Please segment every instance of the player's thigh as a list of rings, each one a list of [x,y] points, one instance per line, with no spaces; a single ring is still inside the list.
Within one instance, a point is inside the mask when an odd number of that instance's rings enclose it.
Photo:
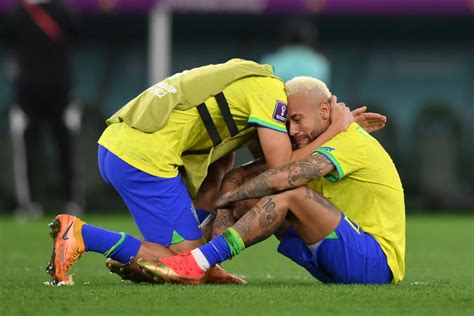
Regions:
[[[343,213],[340,223],[332,235],[321,243],[313,260],[317,262],[319,270],[326,275],[330,276],[330,282],[335,283],[387,284],[392,280],[392,274],[386,256],[381,246],[373,236],[367,233],[354,221]]]
[[[119,191],[127,205],[141,233],[146,241],[155,242],[168,246],[181,243],[187,240],[201,240],[202,236],[202,232],[198,227],[198,221],[192,205],[192,201],[186,188],[179,174],[177,177],[169,179],[155,178],[150,179],[150,183],[140,183],[140,190],[123,190]]]
[[[287,219],[290,223],[298,232],[302,239],[309,244],[315,243],[321,240],[336,228],[341,218],[341,213],[334,205],[319,193],[312,190],[305,186],[285,192],[283,196],[287,201],[289,209]]]
[[[99,160],[101,172],[104,178],[120,195],[126,204],[145,241],[159,243],[167,247],[187,240],[198,240],[202,239],[202,233],[198,226],[198,222],[193,208],[191,199],[182,178],[178,175],[172,178],[163,178],[150,175],[126,163],[109,151],[102,151]]]

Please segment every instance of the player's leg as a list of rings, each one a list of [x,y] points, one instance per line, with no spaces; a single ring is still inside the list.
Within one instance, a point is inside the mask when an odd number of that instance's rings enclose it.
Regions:
[[[205,245],[179,256],[174,256],[161,259],[159,264],[144,260],[138,262],[143,271],[155,277],[168,281],[180,283],[195,284],[199,284],[203,282],[205,277],[206,271],[218,263],[224,261],[232,256],[237,254],[243,250],[246,245],[249,246],[258,241],[255,237],[258,230],[259,240],[262,240],[272,234],[272,226],[275,230],[284,219],[288,210],[288,205],[284,199],[276,196],[270,196],[260,200],[253,208],[246,213],[231,227]],[[266,225],[263,229],[259,228],[259,222],[261,218],[265,218],[270,225]],[[272,203],[276,197],[279,203]]]
[[[179,243],[182,251],[188,250],[201,244],[202,236],[192,209],[191,200],[185,186],[180,177],[169,179],[155,177],[145,173],[129,165],[103,147],[99,145],[99,168],[105,181],[114,187],[124,200],[142,235],[147,242],[160,244],[154,247],[167,248]],[[53,254],[47,271],[53,276],[53,283],[73,283],[66,273],[85,251],[101,253],[107,257],[124,264],[130,263],[140,254],[148,260],[158,260],[159,251],[147,251],[147,244],[143,244],[140,240],[128,234],[115,232],[84,223],[74,216],[60,214],[52,225],[54,242]],[[73,237],[62,238],[70,232],[74,232]]]
[[[340,211],[333,205],[319,194],[314,192],[306,187],[299,188],[263,198],[238,221],[221,237],[230,248],[240,244],[239,239],[243,242],[244,246],[248,247],[265,239],[276,232],[287,220],[300,234],[307,244],[312,244],[320,241],[338,225],[340,218]],[[225,249],[219,249],[219,247],[205,245],[199,248],[205,250],[204,257],[211,257],[210,265],[215,264],[212,255],[207,255],[208,249],[212,249],[216,248],[222,253],[226,253]],[[230,249],[230,254],[233,255],[239,253],[234,249]]]
[[[316,278],[322,282],[329,283],[385,284],[390,283],[392,276],[386,257],[381,247],[373,236],[367,233],[355,222],[341,212],[340,219],[335,228],[329,231],[322,231],[317,238],[317,233],[315,218],[301,217],[302,223],[298,220],[290,220],[291,226],[282,235],[278,251],[306,269]],[[329,202],[318,193],[309,189],[305,195],[306,200],[320,204]],[[304,212],[303,216],[309,215],[313,212]],[[333,209],[328,206],[328,210]],[[295,201],[295,205],[299,202]]]
[[[140,265],[149,273],[162,276],[165,280],[184,283],[197,284],[204,275],[204,271],[218,263],[238,254],[245,248],[266,239],[276,231],[284,222],[286,217],[292,223],[296,223],[309,244],[323,239],[325,235],[336,227],[340,218],[340,212],[331,204],[323,201],[311,199],[308,195],[306,187],[296,189],[263,198],[232,227],[227,229],[224,233],[206,244],[185,255],[160,259],[161,265],[145,264]],[[311,227],[305,224],[312,223]]]
[[[367,233],[354,221],[344,214],[340,222],[333,235],[326,238],[312,254],[309,260],[314,267],[329,277],[328,283],[342,283],[347,284],[351,283],[362,284],[389,284],[393,277],[392,273],[387,261],[387,258],[381,246],[373,236]]]
[[[168,256],[174,253],[180,253],[198,246],[202,243],[202,235],[192,205],[191,199],[180,176],[169,179],[155,177],[142,172],[130,166],[101,146],[99,150],[107,157],[98,161],[106,161],[100,167],[103,178],[117,190],[127,205],[130,212],[145,241],[133,258],[143,258],[152,261],[156,261],[163,256]],[[135,259],[133,259],[128,267],[134,270],[135,264]],[[135,274],[140,273],[136,269]]]

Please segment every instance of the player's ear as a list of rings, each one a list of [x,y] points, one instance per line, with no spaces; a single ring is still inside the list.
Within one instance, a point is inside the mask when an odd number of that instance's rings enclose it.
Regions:
[[[320,111],[321,117],[325,120],[329,120],[330,118],[330,106],[329,102],[325,101],[320,104]]]

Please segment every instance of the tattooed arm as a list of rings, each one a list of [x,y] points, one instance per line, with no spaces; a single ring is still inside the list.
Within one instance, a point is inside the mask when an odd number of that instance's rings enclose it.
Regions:
[[[247,179],[255,176],[259,174],[268,169],[263,159],[259,159],[250,162],[232,170],[227,173],[223,178],[220,190],[220,194],[231,191],[244,183]]]
[[[242,184],[248,179],[257,175],[267,169],[264,159],[259,159],[232,170],[225,175],[222,181],[220,192],[220,195],[233,190],[240,186]],[[249,208],[247,203],[239,203],[231,208],[226,209],[220,208],[216,210],[216,216],[212,228],[212,236],[214,237],[222,232],[227,228],[231,226],[235,223],[235,219],[239,218],[259,200],[253,202]]]
[[[318,153],[316,153],[310,157],[297,161],[291,163],[281,167],[268,170],[241,185],[237,188],[230,191],[219,196],[215,202],[215,206],[219,208],[227,205],[233,202],[253,198],[261,197],[269,195],[273,193],[279,192],[299,187],[314,179],[324,176],[335,169],[329,159]]]

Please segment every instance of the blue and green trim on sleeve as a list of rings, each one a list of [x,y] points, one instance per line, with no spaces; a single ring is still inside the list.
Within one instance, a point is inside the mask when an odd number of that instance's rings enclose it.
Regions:
[[[330,160],[334,167],[336,171],[337,175],[333,174],[332,172],[326,175],[325,178],[329,181],[334,183],[340,180],[344,177],[344,172],[338,161],[334,155],[332,155],[330,151],[326,149],[322,148],[319,148],[315,150],[314,149],[313,154],[317,152],[318,153],[324,156],[329,160]]]
[[[254,117],[249,117],[248,122],[249,125],[255,125],[272,129],[273,130],[287,134],[288,133],[285,127],[262,120],[258,118]]]

